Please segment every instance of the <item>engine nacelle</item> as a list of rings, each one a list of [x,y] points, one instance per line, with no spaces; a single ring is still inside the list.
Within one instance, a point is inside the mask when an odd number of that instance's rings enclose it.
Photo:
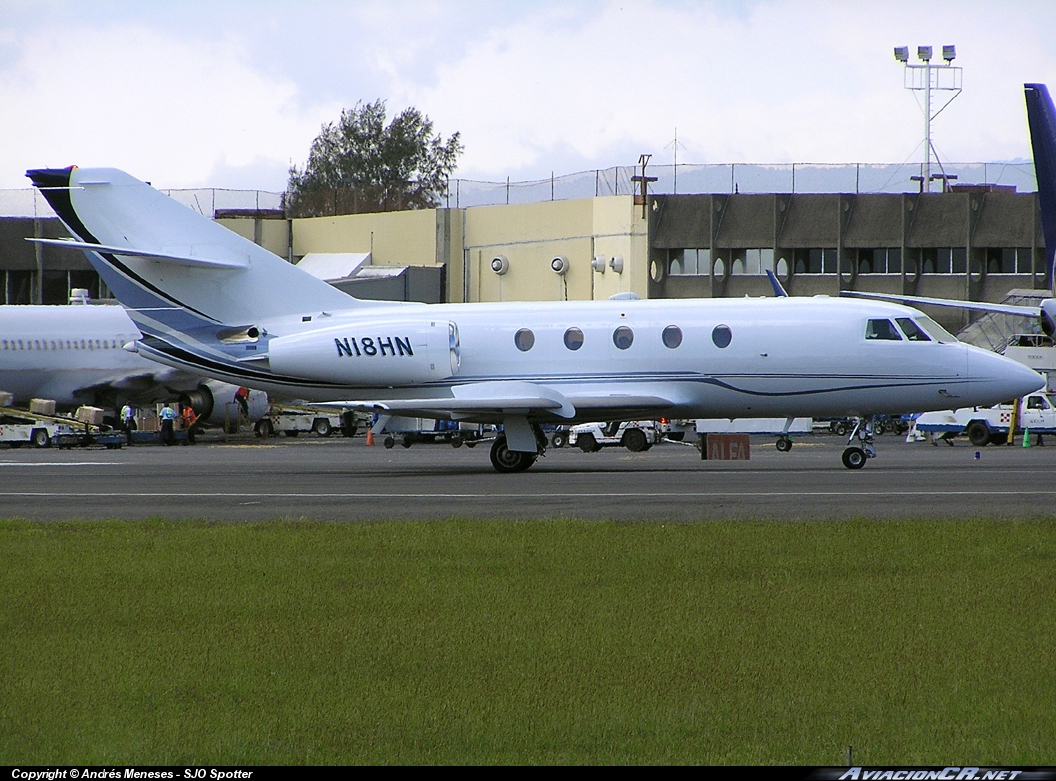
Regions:
[[[272,371],[278,374],[343,384],[380,387],[421,383],[449,378],[458,372],[460,360],[458,329],[454,323],[444,320],[357,322],[325,327],[298,334],[273,338],[269,344],[269,364]]]
[[[240,387],[214,380],[210,380],[180,397],[180,404],[190,404],[201,421],[211,425],[221,426],[230,421],[237,421],[243,406],[237,397]],[[269,407],[268,395],[262,391],[250,390],[244,399],[250,422],[255,422],[267,414]]]

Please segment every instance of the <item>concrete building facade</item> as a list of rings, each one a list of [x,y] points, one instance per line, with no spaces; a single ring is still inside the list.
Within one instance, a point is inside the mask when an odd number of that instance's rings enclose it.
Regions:
[[[619,293],[633,293],[643,298],[732,297],[773,294],[764,272],[773,270],[792,295],[838,295],[843,289],[999,302],[1013,289],[1045,288],[1044,243],[1037,195],[982,185],[954,192],[927,194],[715,194],[650,196],[644,208],[639,198],[623,195],[511,205],[452,208],[288,220],[280,210],[217,210],[215,219],[232,230],[294,263],[308,253],[370,253],[372,265],[426,270],[415,284],[389,285],[381,295],[450,302],[603,299]],[[4,303],[65,303],[72,287],[87,287],[96,298],[108,294],[85,259],[77,253],[25,242],[28,236],[56,237],[65,234],[55,218],[0,218],[0,278]],[[947,327],[960,328],[968,317],[952,310],[936,314]],[[346,291],[372,289],[349,284]]]

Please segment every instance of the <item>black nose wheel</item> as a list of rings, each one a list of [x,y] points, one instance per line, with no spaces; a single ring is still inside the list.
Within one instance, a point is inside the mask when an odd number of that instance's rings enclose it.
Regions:
[[[510,450],[507,446],[506,435],[499,435],[493,444],[490,455],[493,466],[499,473],[512,473],[526,470],[532,466],[538,458],[537,454]]]
[[[843,451],[842,460],[845,467],[853,470],[860,469],[865,465],[867,458],[865,451],[861,448],[855,447],[848,447]]]

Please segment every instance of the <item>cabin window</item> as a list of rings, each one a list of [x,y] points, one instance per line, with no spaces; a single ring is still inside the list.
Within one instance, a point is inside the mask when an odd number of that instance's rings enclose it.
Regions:
[[[632,345],[634,336],[632,330],[625,326],[619,326],[613,333],[613,341],[616,347],[621,350],[626,350]]]
[[[1028,398],[1027,408],[1030,409],[1044,410],[1050,407],[1044,398],[1040,396],[1033,396]]]
[[[521,351],[525,352],[531,349],[534,345],[535,339],[534,334],[530,329],[522,328],[515,333],[514,340],[516,347]]]
[[[713,329],[712,336],[712,340],[715,345],[720,348],[724,348],[728,347],[732,340],[732,331],[727,325],[718,325]]]
[[[910,341],[931,341],[930,337],[910,318],[896,318],[896,322],[900,327],[902,331]]]
[[[903,339],[892,322],[885,319],[870,319],[867,325],[865,338],[868,340],[883,340],[900,341]]]
[[[670,325],[664,329],[662,336],[662,340],[665,346],[671,349],[679,347],[682,341],[682,333],[679,327],[674,325]]]
[[[580,349],[584,342],[584,334],[580,329],[573,327],[565,331],[564,338],[564,345],[570,350],[574,351]]]

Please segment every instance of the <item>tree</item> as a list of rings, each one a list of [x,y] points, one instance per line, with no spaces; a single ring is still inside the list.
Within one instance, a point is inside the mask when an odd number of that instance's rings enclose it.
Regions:
[[[295,216],[316,216],[437,207],[463,147],[457,132],[444,143],[440,134],[433,136],[433,122],[414,107],[407,108],[386,126],[386,101],[378,100],[367,104],[359,103],[351,110],[343,110],[339,122],[325,124],[311,146],[308,161],[303,171],[294,166],[290,167],[287,200],[288,211]]]

